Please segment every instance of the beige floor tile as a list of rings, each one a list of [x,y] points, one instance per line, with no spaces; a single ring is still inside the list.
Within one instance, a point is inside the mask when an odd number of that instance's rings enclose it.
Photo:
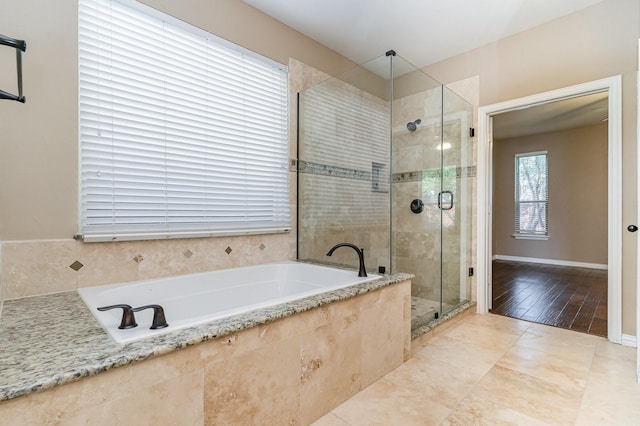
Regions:
[[[425,394],[412,392],[403,386],[389,381],[384,378],[376,382],[333,410],[333,414],[353,426],[365,425],[369,426],[382,425],[386,426],[393,425],[409,426],[414,425],[426,426],[439,424],[449,415],[449,409],[435,402]]]
[[[513,370],[572,389],[579,392],[583,391],[586,385],[587,379],[593,356],[593,351],[590,357],[586,358],[581,353],[577,357],[573,357],[566,355],[557,355],[551,356],[547,353],[539,350],[524,346],[520,346],[516,344],[509,349],[496,365]],[[580,352],[580,348],[576,350]]]
[[[503,354],[503,351],[488,349],[474,344],[468,343],[450,338],[445,335],[434,337],[430,343],[413,356],[416,358],[442,362],[454,367],[484,375],[488,372]]]
[[[524,330],[516,328],[497,328],[487,324],[480,324],[471,317],[469,321],[465,321],[443,334],[452,339],[482,347],[486,349],[504,352],[521,336]]]
[[[613,360],[620,361],[622,360],[634,362],[636,361],[637,353],[637,349],[633,347],[625,346],[609,342],[606,338],[599,338],[597,344],[595,353],[599,356],[605,357]]]
[[[459,426],[480,425],[495,426],[499,425],[526,426],[538,426],[548,425],[548,423],[537,419],[526,414],[508,407],[503,406],[489,399],[483,399],[472,396],[461,403],[441,424],[443,426]]]
[[[640,385],[636,380],[636,361],[627,359],[614,360],[608,357],[595,355],[589,378],[584,394],[580,413],[577,424],[582,425],[602,424],[607,425],[640,425]]]
[[[482,370],[475,371],[448,364],[438,360],[431,360],[417,357],[412,359],[385,376],[385,379],[408,391],[412,394],[419,395],[426,397],[430,400],[451,409],[455,408],[460,400],[482,379],[486,372]]]
[[[491,313],[485,315],[479,314],[475,314],[464,320],[466,324],[475,324],[487,326],[493,328],[509,331],[510,330],[516,332],[523,332],[530,328],[533,323],[500,315],[490,314]]]
[[[577,417],[581,401],[582,392],[547,381],[542,380],[507,368],[496,366],[490,371],[470,393],[469,397],[471,400],[488,401],[498,410],[512,410],[529,417],[551,424],[572,424]],[[469,404],[472,408],[477,404]]]
[[[348,426],[350,425],[332,413],[328,413],[310,425],[313,426]]]
[[[590,363],[598,343],[602,338],[595,336],[540,324],[532,324],[517,342],[517,345],[542,351],[554,356],[564,356]]]

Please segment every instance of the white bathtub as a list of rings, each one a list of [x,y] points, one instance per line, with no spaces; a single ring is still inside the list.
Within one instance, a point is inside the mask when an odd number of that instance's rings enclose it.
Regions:
[[[327,292],[380,278],[373,274],[363,278],[357,276],[357,272],[312,264],[289,261],[268,264],[135,282],[78,289],[79,294],[91,311],[115,342],[124,343],[170,331],[195,325]],[[149,330],[154,312],[150,309],[134,313],[138,327],[122,330],[118,328],[122,315],[122,309],[99,312],[98,307],[125,303],[134,307],[152,304],[162,305],[169,326],[163,329]]]

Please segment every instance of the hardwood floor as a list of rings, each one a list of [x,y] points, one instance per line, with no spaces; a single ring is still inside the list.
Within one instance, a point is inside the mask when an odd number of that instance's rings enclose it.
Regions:
[[[493,299],[492,313],[604,337],[607,337],[607,270],[601,270],[495,260],[492,265],[493,275],[492,291]]]

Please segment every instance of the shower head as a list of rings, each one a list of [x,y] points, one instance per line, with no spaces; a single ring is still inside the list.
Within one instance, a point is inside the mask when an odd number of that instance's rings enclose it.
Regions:
[[[414,121],[410,122],[406,124],[407,129],[411,132],[415,132],[417,129],[417,125],[421,123],[421,119],[417,119]]]

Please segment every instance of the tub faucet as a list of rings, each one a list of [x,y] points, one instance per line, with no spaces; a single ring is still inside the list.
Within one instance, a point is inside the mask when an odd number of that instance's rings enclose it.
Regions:
[[[97,307],[98,311],[106,311],[119,308],[123,309],[123,313],[120,325],[117,327],[120,329],[127,329],[136,327],[137,325],[134,314],[134,311],[130,305],[124,304],[117,304],[115,305],[106,306],[102,307]]]
[[[152,330],[157,329],[168,327],[165,316],[163,307],[159,305],[155,304],[150,304],[152,305],[147,305],[138,307],[131,310],[134,312],[138,312],[147,309],[153,309],[154,313],[151,328]]]
[[[364,259],[364,250],[357,247],[356,245],[348,243],[340,243],[331,248],[327,254],[327,256],[332,256],[334,250],[340,247],[350,247],[354,249],[357,253],[359,258],[359,268],[358,277],[367,277]]]

